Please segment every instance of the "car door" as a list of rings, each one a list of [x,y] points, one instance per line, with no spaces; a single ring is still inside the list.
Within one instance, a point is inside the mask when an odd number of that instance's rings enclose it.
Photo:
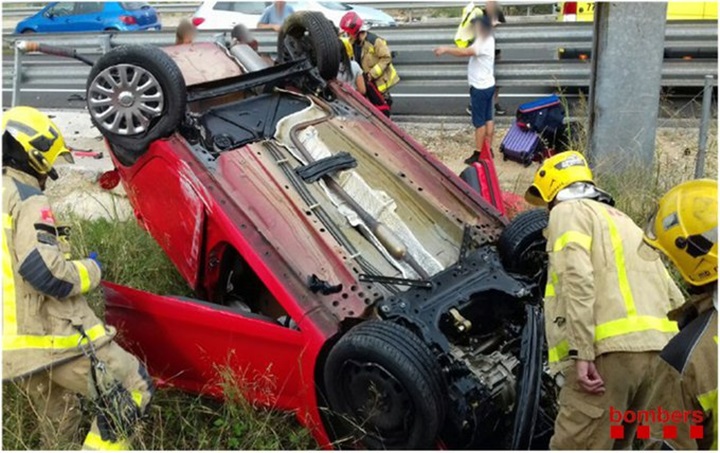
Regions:
[[[192,299],[157,295],[110,283],[103,282],[106,301],[106,322],[118,329],[118,341],[147,364],[152,376],[162,384],[191,392],[222,396],[223,386],[229,376],[242,384],[242,392],[255,403],[271,405],[283,409],[297,408],[299,395],[305,386],[301,378],[302,355],[306,347],[305,337],[299,330],[283,327],[273,319],[232,308]]]
[[[49,7],[42,15],[42,20],[38,21],[37,32],[64,32],[69,31],[68,29],[75,5],[75,2],[57,2]]]
[[[75,2],[73,14],[70,18],[70,23],[73,31],[81,32],[88,31],[102,31],[104,26],[103,24],[102,17],[105,2]]]

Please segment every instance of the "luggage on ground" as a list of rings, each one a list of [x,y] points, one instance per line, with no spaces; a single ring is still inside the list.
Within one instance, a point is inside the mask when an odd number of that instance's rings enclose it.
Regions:
[[[502,141],[500,148],[504,160],[512,160],[528,166],[535,160],[542,160],[546,155],[546,148],[543,143],[539,134],[532,130],[528,130],[521,127],[517,124],[513,124]]]
[[[564,109],[558,96],[554,94],[553,95],[545,97],[523,104],[519,106],[516,115],[517,124],[522,128],[535,131],[548,140],[552,138],[563,126],[565,115]]]

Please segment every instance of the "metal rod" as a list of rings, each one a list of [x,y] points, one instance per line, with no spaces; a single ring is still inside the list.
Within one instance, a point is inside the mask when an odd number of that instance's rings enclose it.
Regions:
[[[12,84],[12,95],[11,106],[14,107],[18,105],[20,101],[20,89],[22,73],[21,62],[22,64],[22,51],[17,43],[14,47],[14,66]]]
[[[713,82],[713,75],[706,75],[704,86],[702,106],[702,114],[699,132],[699,144],[695,170],[695,178],[702,178],[705,173],[705,162],[707,147],[708,136],[711,113]]]

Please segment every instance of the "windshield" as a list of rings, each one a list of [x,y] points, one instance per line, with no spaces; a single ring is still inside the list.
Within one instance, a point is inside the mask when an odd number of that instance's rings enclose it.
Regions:
[[[124,10],[132,11],[139,10],[145,7],[150,7],[149,3],[143,2],[122,2],[122,6]]]
[[[353,8],[349,5],[345,3],[337,2],[319,2],[319,4],[325,8],[332,10],[343,11],[347,11],[352,9]]]

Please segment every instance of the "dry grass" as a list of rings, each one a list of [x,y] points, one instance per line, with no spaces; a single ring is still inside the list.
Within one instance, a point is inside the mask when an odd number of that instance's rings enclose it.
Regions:
[[[157,392],[149,411],[134,441],[134,448],[152,450],[239,450],[315,449],[317,445],[307,430],[298,424],[293,414],[255,408],[243,396],[250,382],[226,369],[220,371],[225,397],[223,402],[186,394],[172,389],[162,389]],[[104,277],[111,281],[162,294],[189,295],[189,289],[154,240],[131,219],[126,221],[100,219],[92,221],[73,219],[73,241],[76,256],[87,256],[89,251],[97,251],[104,268]],[[84,434],[89,428],[91,414],[85,414],[83,423],[71,442],[60,441],[42,446],[38,420],[34,405],[22,388],[14,383],[3,383],[3,427],[2,446],[4,450],[79,449]],[[87,297],[91,305],[100,316],[103,310],[101,291],[95,290]],[[263,385],[272,385],[268,378],[263,380]]]

